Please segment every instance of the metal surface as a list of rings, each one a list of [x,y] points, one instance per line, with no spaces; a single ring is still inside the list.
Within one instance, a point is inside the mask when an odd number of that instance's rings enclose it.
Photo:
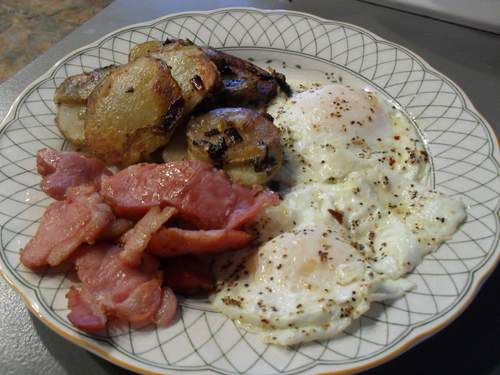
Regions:
[[[310,0],[250,1],[191,1],[118,0],[10,79],[0,86],[0,117],[5,116],[12,102],[22,89],[67,53],[120,27],[154,18],[169,13],[192,10],[203,10],[229,6],[252,6],[262,8],[287,9],[302,11],[359,25],[389,40],[403,45],[425,58],[431,65],[455,81],[468,95],[476,107],[499,133],[500,127],[500,36],[474,30],[357,1],[314,1]],[[499,274],[498,269],[480,292],[477,298],[462,316],[442,332],[392,362],[370,371],[371,374],[403,373],[410,374],[427,372],[434,373],[460,373],[491,374],[500,372],[497,341],[500,333],[500,302],[498,298]],[[121,374],[126,372],[73,345],[52,332],[28,312],[21,299],[1,278],[0,281],[0,374]]]

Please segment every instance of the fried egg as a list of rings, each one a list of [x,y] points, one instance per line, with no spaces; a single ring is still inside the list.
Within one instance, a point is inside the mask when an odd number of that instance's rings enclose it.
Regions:
[[[259,334],[263,341],[283,345],[290,345],[332,336],[344,329],[355,319],[368,310],[371,300],[371,294],[380,285],[380,278],[374,273],[362,254],[346,240],[347,236],[343,229],[333,223],[333,225],[306,225],[298,226],[288,232],[279,235],[259,248],[257,252],[243,252],[227,255],[217,263],[216,273],[225,280],[212,300],[212,305],[246,329]],[[403,288],[396,288],[391,295],[393,297],[399,294]]]
[[[257,228],[261,241],[265,243],[281,233],[292,229],[297,225],[308,223],[341,224],[349,234],[349,241],[359,248],[365,258],[377,272],[391,279],[396,279],[406,274],[421,262],[424,256],[436,249],[440,244],[449,239],[465,219],[465,210],[461,201],[449,198],[443,194],[428,189],[425,185],[403,178],[389,171],[368,170],[352,172],[342,183],[332,184],[318,183],[302,184],[288,191],[280,205],[276,207],[268,208],[257,224]]]
[[[426,177],[429,169],[427,153],[420,139],[408,121],[396,107],[381,99],[371,91],[338,84],[332,84],[299,93],[281,107],[270,109],[276,118],[275,124],[282,129],[286,163],[278,179],[286,186],[293,186],[300,183],[321,182],[337,182],[354,171],[381,167],[396,171],[410,178],[422,180]]]
[[[413,286],[403,278],[419,264],[424,256],[452,237],[466,217],[465,207],[461,201],[432,190],[428,187],[430,167],[425,145],[407,118],[396,107],[370,90],[335,84],[306,90],[295,95],[285,103],[271,109],[282,132],[286,163],[277,177],[283,198],[279,206],[267,208],[254,227],[259,246],[236,254],[227,254],[216,263],[217,292],[212,297],[213,305],[243,327],[260,335],[265,342],[288,345],[311,340],[331,338],[366,311],[372,301],[398,297]]]

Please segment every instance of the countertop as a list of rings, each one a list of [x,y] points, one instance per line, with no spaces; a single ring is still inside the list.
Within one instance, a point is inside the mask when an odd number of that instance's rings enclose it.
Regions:
[[[0,82],[6,79],[44,52],[79,26],[111,3],[112,0],[63,0],[55,1],[33,0],[1,0],[0,5],[0,44],[2,48],[0,55]]]
[[[500,125],[500,35],[475,30],[359,1],[282,0],[278,1],[251,0],[243,1],[207,1],[117,0],[0,86],[0,118],[4,117],[17,95],[31,82],[67,53],[120,27],[179,11],[211,9],[228,6],[250,6],[265,8],[298,10],[359,25],[387,39],[405,46],[423,57],[434,67],[455,81],[468,95],[475,106],[499,133]],[[500,374],[500,359],[498,345],[500,334],[500,300],[498,296],[500,273],[497,269],[485,283],[471,306],[448,327],[391,362],[370,370],[367,374],[400,374],[447,373]],[[123,374],[128,372],[108,363],[65,340],[51,331],[29,313],[19,296],[0,277],[0,374]],[[17,1],[24,6],[27,2],[44,7],[47,1]],[[4,18],[0,18],[0,34],[7,24]],[[1,7],[12,5],[15,1],[2,1]],[[60,20],[70,22],[69,16],[62,15]],[[20,44],[29,39],[18,35]],[[63,1],[51,1],[59,6]],[[48,29],[40,28],[40,34]],[[77,18],[82,15],[76,10]],[[81,12],[88,11],[84,6]]]

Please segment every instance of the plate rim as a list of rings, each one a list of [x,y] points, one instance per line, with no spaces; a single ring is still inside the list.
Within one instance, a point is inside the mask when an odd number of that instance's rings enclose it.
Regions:
[[[499,170],[500,166],[500,158],[499,141],[494,129],[482,114],[474,105],[468,96],[456,82],[436,69],[425,59],[418,54],[398,43],[390,41],[363,27],[347,22],[321,17],[305,12],[283,9],[265,9],[253,7],[224,7],[208,10],[195,10],[165,14],[159,17],[145,21],[128,25],[115,29],[92,42],[71,51],[56,61],[53,65],[24,88],[16,97],[0,124],[0,136],[14,118],[21,100],[36,86],[51,75],[70,58],[77,55],[82,51],[90,47],[96,47],[106,39],[123,31],[139,27],[146,27],[171,17],[193,14],[213,14],[225,11],[256,11],[261,13],[274,14],[282,13],[310,17],[322,23],[330,22],[356,29],[371,36],[378,41],[390,43],[397,48],[402,50],[421,63],[427,69],[452,86],[464,101],[464,107],[472,111],[483,123],[488,132],[492,145],[489,155]],[[390,361],[445,328],[455,320],[468,308],[479,292],[482,286],[495,270],[500,262],[499,240],[498,233],[493,244],[496,248],[491,255],[474,273],[468,290],[457,304],[443,315],[432,322],[428,322],[414,328],[418,329],[430,325],[423,332],[415,333],[414,329],[399,343],[385,353],[381,353],[373,359],[368,359],[357,366],[336,370],[321,371],[320,374],[352,374],[369,369]],[[51,322],[39,307],[37,302],[30,297],[8,274],[9,270],[4,270],[3,260],[0,260],[0,274],[13,289],[21,296],[24,303],[33,314],[49,328],[69,341],[118,366],[140,373],[157,375],[166,373],[153,371],[148,368],[136,366],[130,361],[125,361],[109,353],[99,345],[79,335],[68,332],[56,323]],[[499,220],[500,205],[495,208],[498,224]]]

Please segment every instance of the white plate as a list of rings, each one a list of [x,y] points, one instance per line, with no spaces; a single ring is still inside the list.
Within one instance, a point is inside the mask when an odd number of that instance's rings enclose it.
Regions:
[[[356,372],[392,358],[445,326],[458,316],[472,300],[480,286],[499,260],[499,149],[494,133],[463,92],[449,79],[429,66],[421,57],[360,27],[296,12],[249,9],[222,9],[208,12],[193,12],[171,15],[152,21],[123,28],[69,54],[33,83],[18,97],[2,124],[0,132],[0,266],[4,276],[24,298],[28,307],[47,325],[71,341],[119,365],[139,372],[162,373],[198,373],[202,372],[268,374],[279,373]],[[35,152],[42,147],[62,148],[65,144],[54,124],[53,89],[68,76],[113,63],[125,63],[130,48],[141,41],[178,37],[188,38],[197,43],[224,49],[238,56],[250,57],[263,66],[272,65],[291,77],[337,80],[368,85],[400,104],[415,121],[428,143],[433,163],[433,182],[439,191],[462,198],[468,206],[468,219],[456,235],[435,253],[428,256],[409,278],[417,284],[416,289],[393,303],[376,303],[368,313],[336,339],[286,349],[265,345],[201,302],[187,300],[182,303],[182,318],[173,327],[166,329],[147,328],[141,331],[112,331],[106,336],[88,335],[77,330],[68,321],[65,294],[72,274],[49,271],[36,275],[19,264],[19,252],[36,229],[38,220],[51,200],[40,191],[35,165]]]

